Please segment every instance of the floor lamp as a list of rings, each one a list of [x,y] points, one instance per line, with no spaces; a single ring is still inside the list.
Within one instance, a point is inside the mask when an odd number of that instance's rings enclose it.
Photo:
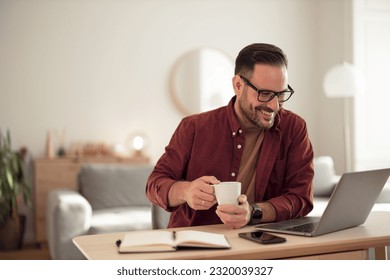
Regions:
[[[343,107],[344,130],[344,139],[345,157],[346,171],[348,172],[352,171],[351,135],[350,106],[350,99],[353,98],[364,91],[365,85],[363,75],[357,70],[355,66],[346,62],[336,65],[329,69],[325,75],[323,82],[323,87],[325,94],[329,98],[343,98],[343,102],[344,108]]]

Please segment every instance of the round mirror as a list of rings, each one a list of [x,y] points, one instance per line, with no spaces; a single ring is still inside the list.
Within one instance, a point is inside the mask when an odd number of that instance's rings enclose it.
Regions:
[[[170,77],[170,92],[176,106],[181,113],[186,116],[192,114],[206,111],[220,107],[228,104],[234,93],[232,85],[232,78],[234,75],[234,63],[231,58],[217,49],[209,48],[202,48],[190,52],[182,56],[173,67]]]

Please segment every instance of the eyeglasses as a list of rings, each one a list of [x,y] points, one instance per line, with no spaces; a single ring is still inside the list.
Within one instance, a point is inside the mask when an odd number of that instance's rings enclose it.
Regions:
[[[240,76],[248,86],[258,93],[257,101],[262,102],[268,102],[272,100],[276,95],[280,103],[285,102],[289,99],[291,98],[295,91],[292,89],[290,85],[288,85],[288,90],[277,92],[269,90],[261,90],[256,88],[248,79],[241,75]]]

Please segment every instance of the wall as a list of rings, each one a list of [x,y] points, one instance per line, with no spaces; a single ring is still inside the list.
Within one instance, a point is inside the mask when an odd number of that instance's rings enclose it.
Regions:
[[[351,15],[348,11],[352,7],[349,0],[341,1],[319,1],[318,9],[321,11],[318,15],[318,36],[317,40],[318,46],[317,50],[318,54],[316,58],[317,62],[316,69],[318,75],[316,76],[315,91],[321,93],[316,96],[317,112],[316,124],[318,128],[317,133],[317,154],[324,155],[330,155],[334,160],[337,173],[340,174],[346,172],[346,162],[344,132],[343,100],[340,98],[329,98],[325,97],[322,87],[322,80],[325,75],[327,70],[333,66],[344,61],[352,63],[352,48],[351,35],[347,36],[345,34],[353,29],[350,25]]]
[[[220,0],[208,1],[151,0],[141,1],[0,1],[0,38],[1,42],[0,89],[1,98],[0,109],[1,128],[11,128],[14,146],[27,145],[36,158],[43,155],[47,130],[66,131],[66,144],[76,141],[105,141],[112,144],[123,143],[132,131],[144,130],[150,137],[150,154],[154,161],[158,159],[181,117],[169,98],[167,81],[170,69],[177,58],[189,50],[203,46],[210,46],[223,50],[233,58],[244,45],[259,41],[275,43],[284,49],[290,59],[290,82],[297,93],[287,107],[293,109],[307,119],[313,142],[317,144],[317,105],[312,97],[314,91],[319,99],[322,94],[318,82],[321,78],[318,72],[317,50],[318,14],[318,1],[303,0],[289,1],[284,0],[272,1],[224,1]]]
[[[327,68],[339,61],[343,47],[341,43],[342,1],[332,0],[185,0],[138,0],[57,1],[33,0],[6,1],[0,0],[0,129],[10,128],[12,134],[14,147],[27,146],[36,158],[44,155],[45,139],[47,130],[66,131],[65,144],[77,141],[104,141],[111,144],[124,143],[131,132],[143,130],[150,138],[149,154],[155,162],[162,153],[174,130],[182,117],[169,98],[168,87],[169,72],[178,57],[192,49],[207,46],[222,50],[234,59],[243,46],[253,42],[270,42],[282,47],[289,57],[289,81],[296,93],[286,106],[306,119],[316,155],[329,154],[335,157],[337,171],[342,171],[343,144],[339,137],[342,133],[342,111],[341,102],[337,100],[326,100],[322,91],[322,78]]]

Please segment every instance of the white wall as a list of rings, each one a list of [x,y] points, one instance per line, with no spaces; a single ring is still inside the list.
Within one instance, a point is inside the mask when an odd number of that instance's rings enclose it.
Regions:
[[[297,93],[287,107],[294,110],[307,119],[313,143],[319,152],[322,148],[317,145],[323,137],[319,124],[323,99],[320,84],[324,70],[318,56],[319,32],[333,33],[340,16],[332,14],[340,8],[338,1],[287,0],[263,1],[244,0],[236,1],[216,0],[212,1],[200,0],[92,1],[0,1],[0,48],[0,117],[2,129],[10,128],[15,148],[25,144],[37,158],[44,154],[45,137],[48,130],[66,131],[66,144],[76,141],[104,141],[108,143],[123,143],[132,131],[144,130],[150,137],[150,154],[154,161],[158,159],[181,117],[169,98],[167,81],[170,69],[177,58],[189,50],[203,46],[210,46],[223,50],[234,58],[242,47],[253,42],[272,42],[284,49],[290,59],[290,83]],[[324,6],[331,6],[327,12],[337,19],[330,28],[320,24],[319,19],[329,19],[329,14],[322,14]],[[336,38],[329,46],[339,48]]]
[[[341,1],[319,1],[318,28],[318,50],[316,70],[317,73],[315,86],[317,94],[316,103],[317,101],[317,117],[316,121],[317,131],[317,137],[316,148],[317,154],[324,155],[330,155],[334,160],[337,173],[340,174],[346,171],[346,162],[344,132],[343,100],[340,98],[329,99],[324,95],[322,87],[322,80],[327,70],[333,66],[343,61],[354,62],[351,60],[352,54],[352,48],[351,35],[346,36],[345,33],[350,32],[352,33],[350,23],[352,21],[350,11],[351,5],[349,0]]]

